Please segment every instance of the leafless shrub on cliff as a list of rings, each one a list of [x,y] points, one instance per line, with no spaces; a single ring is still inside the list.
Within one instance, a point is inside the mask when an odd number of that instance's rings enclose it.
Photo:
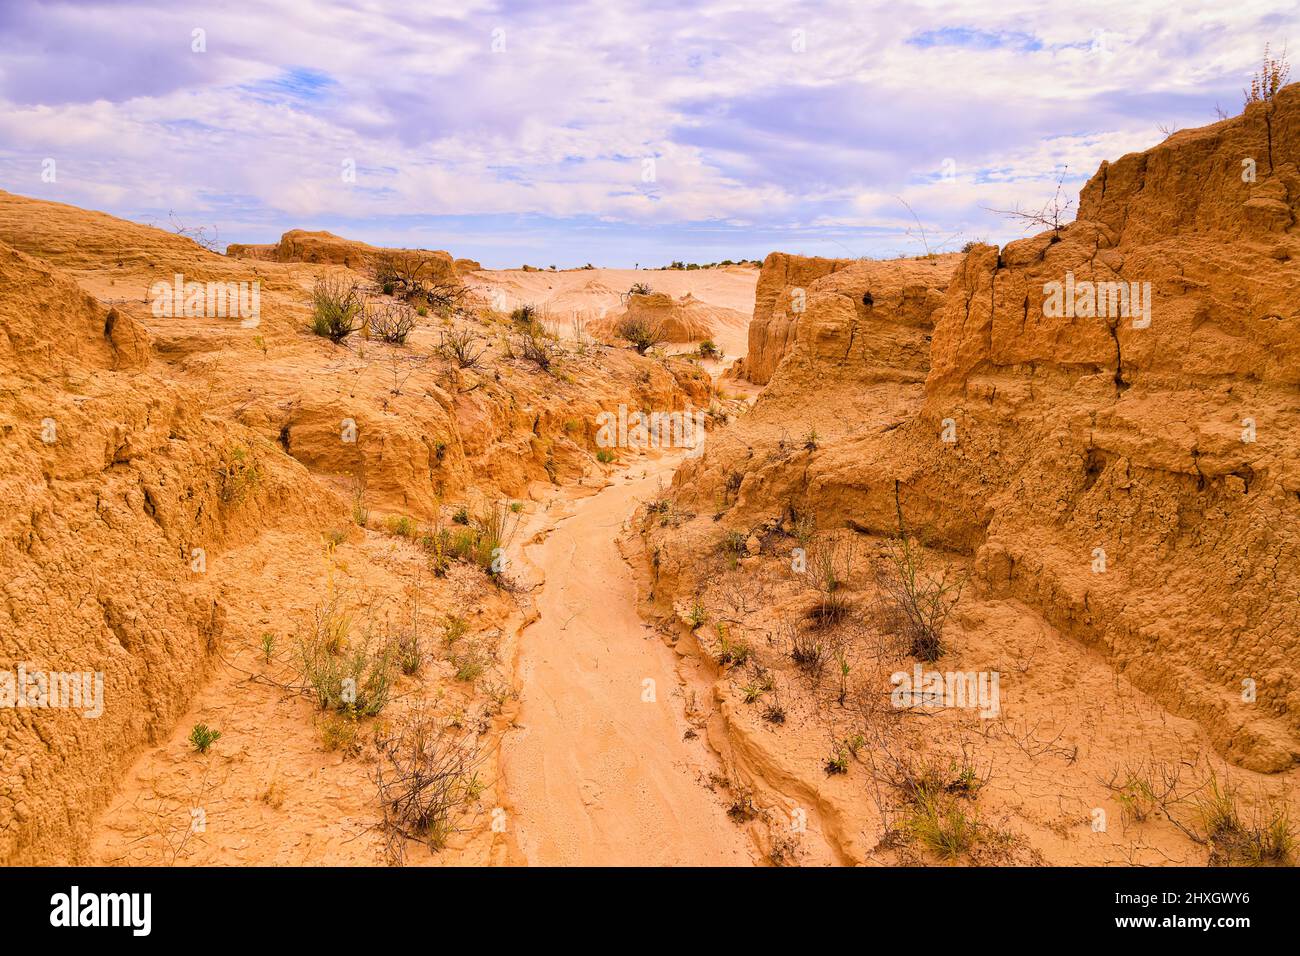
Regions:
[[[173,232],[178,235],[191,240],[206,250],[215,252],[219,243],[219,230],[216,225],[191,227],[187,226],[177,218],[174,210],[169,210],[168,217]]]
[[[1272,100],[1280,88],[1286,85],[1290,70],[1285,46],[1280,56],[1271,58],[1269,45],[1265,44],[1262,68],[1252,76],[1249,88],[1242,91],[1245,98],[1244,105]]]
[[[1023,223],[1026,230],[1035,227],[1053,229],[1053,241],[1057,240],[1061,231],[1069,222],[1069,212],[1074,203],[1074,198],[1067,197],[1064,187],[1064,182],[1069,166],[1063,166],[1059,175],[1054,197],[1037,210],[1025,209],[1018,206],[1010,211],[984,207],[989,211]]]
[[[916,226],[915,232],[910,227],[904,231],[908,237],[919,240],[924,250],[924,258],[933,258],[939,254],[947,244],[957,238],[959,231],[932,246],[930,239],[921,221],[909,203],[900,197],[896,197],[912,217]]]
[[[643,317],[629,316],[619,320],[614,333],[619,337],[630,342],[639,354],[645,355],[647,351],[664,340],[665,332],[661,323]]]
[[[369,330],[383,341],[391,344],[404,345],[411,332],[415,329],[417,322],[416,312],[409,305],[399,302],[387,302],[371,310],[368,315]]]
[[[404,859],[406,841],[412,840],[423,843],[435,852],[443,848],[451,834],[457,832],[457,815],[469,804],[478,799],[483,789],[477,771],[483,759],[474,733],[458,732],[441,722],[431,713],[421,710],[408,717],[394,733],[377,741],[381,754],[375,778],[383,814],[383,826],[388,839],[387,848],[390,860],[399,863]]]
[[[311,329],[316,335],[328,338],[335,343],[341,342],[356,330],[364,309],[364,296],[358,284],[341,276],[330,275],[318,278],[314,284],[311,297],[313,312]]]

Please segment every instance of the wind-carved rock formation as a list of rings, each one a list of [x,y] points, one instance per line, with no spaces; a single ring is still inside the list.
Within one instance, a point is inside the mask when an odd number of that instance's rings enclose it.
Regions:
[[[1300,232],[1300,85],[1234,119],[1177,134],[1150,150],[1104,164],[1083,189],[1076,223],[998,248],[977,245],[948,278],[940,266],[927,289],[886,272],[907,262],[839,266],[819,279],[789,278],[799,263],[766,262],[745,374],[756,382],[772,376],[751,415],[711,438],[704,457],[681,470],[675,493],[700,505],[731,497],[726,525],[757,521],[796,506],[816,512],[820,524],[888,534],[896,531],[895,487],[908,525],[932,543],[971,555],[977,584],[987,596],[1019,599],[1064,633],[1095,648],[1120,672],[1175,713],[1198,720],[1224,757],[1249,769],[1276,773],[1300,757]],[[771,290],[807,283],[806,312],[789,317]],[[682,545],[664,540],[659,571],[671,589]],[[801,447],[810,426],[820,434],[816,449]],[[927,313],[928,304],[946,284],[942,305]],[[928,353],[919,340],[932,322]]]
[[[765,259],[758,279],[752,320],[749,326],[747,355],[731,369],[732,376],[747,379],[756,384],[766,384],[793,343],[798,321],[805,303],[807,287],[820,278],[850,266],[858,260],[809,257],[773,252]],[[804,298],[793,292],[800,289],[805,290]]]
[[[285,232],[277,244],[229,244],[226,255],[237,258],[261,259],[268,261],[342,265],[361,272],[367,271],[380,259],[386,257],[409,257],[422,265],[421,275],[428,282],[454,281],[460,273],[477,270],[480,264],[468,259],[455,260],[449,252],[438,250],[413,250],[376,247],[360,241],[347,239],[325,231],[309,231],[297,229]]]

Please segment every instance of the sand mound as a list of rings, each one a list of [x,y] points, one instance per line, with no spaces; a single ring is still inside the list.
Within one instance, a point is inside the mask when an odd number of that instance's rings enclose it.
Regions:
[[[737,311],[703,302],[690,293],[675,299],[663,291],[628,296],[626,307],[615,314],[590,322],[587,330],[595,337],[608,341],[617,340],[619,325],[627,320],[643,322],[658,330],[665,343],[690,343],[716,338],[723,329],[734,332],[744,329],[747,323],[745,316]]]
[[[576,319],[589,329],[594,324],[612,329],[612,318],[624,312],[631,287],[640,283],[649,285],[654,292],[666,294],[676,301],[688,296],[692,312],[701,320],[709,322],[716,341],[729,356],[744,354],[748,322],[753,309],[757,271],[750,266],[730,266],[710,269],[680,270],[583,269],[562,271],[488,270],[465,276],[465,283],[485,298],[508,310],[527,303],[535,307],[565,335]],[[673,339],[684,342],[699,339]]]

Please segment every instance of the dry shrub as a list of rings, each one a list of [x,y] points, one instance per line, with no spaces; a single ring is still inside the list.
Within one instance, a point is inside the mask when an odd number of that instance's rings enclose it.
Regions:
[[[921,661],[932,662],[944,654],[943,633],[947,620],[960,599],[964,583],[964,577],[955,577],[948,568],[938,573],[930,568],[923,548],[914,538],[902,536],[887,543],[886,563],[877,571],[877,584],[880,595],[877,605],[878,625],[900,636],[909,655]]]
[[[847,609],[844,587],[852,573],[855,554],[853,540],[824,539],[813,543],[807,554],[807,579],[820,596],[819,604],[814,613],[817,622],[823,624],[837,623],[842,620]]]
[[[413,250],[391,250],[376,256],[372,265],[372,275],[383,290],[407,301],[423,302],[436,309],[447,311],[459,305],[467,294],[465,288],[453,278],[434,279],[437,263],[429,256]]]
[[[1243,91],[1245,99],[1245,105],[1272,100],[1280,88],[1287,84],[1290,68],[1285,48],[1279,57],[1271,57],[1269,44],[1265,44],[1263,62],[1259,71],[1252,75],[1249,89]]]
[[[404,345],[411,332],[415,329],[417,322],[416,311],[403,302],[388,302],[377,307],[370,312],[368,320],[371,332],[383,341],[391,344]]]
[[[552,366],[562,353],[561,347],[539,322],[533,322],[528,325],[514,342],[521,357],[536,364],[542,371],[549,372]]]
[[[381,755],[375,774],[390,859],[400,863],[404,858],[406,840],[422,842],[435,852],[443,848],[449,836],[457,830],[457,818],[466,806],[477,800],[483,788],[476,774],[483,758],[475,734],[454,730],[428,711],[420,710],[410,715],[393,733],[377,741]]]
[[[631,343],[639,354],[643,355],[651,348],[664,340],[665,332],[662,323],[653,321],[643,317],[635,317],[629,316],[620,320],[615,329],[615,335]]]
[[[486,350],[486,347],[480,347],[478,338],[470,330],[452,330],[441,333],[436,351],[443,357],[452,362],[462,369],[476,368]]]
[[[788,646],[789,656],[799,669],[815,687],[820,681],[832,653],[831,643],[826,633],[820,629],[800,627],[799,622],[787,621],[782,626]]]

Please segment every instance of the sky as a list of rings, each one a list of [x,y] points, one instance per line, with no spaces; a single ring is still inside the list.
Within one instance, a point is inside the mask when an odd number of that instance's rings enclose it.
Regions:
[[[626,267],[761,258],[773,250],[840,257],[914,255],[980,240],[1004,243],[1025,234],[1020,222],[991,210],[1040,209],[1062,185],[1071,198],[1104,160],[1156,145],[1171,129],[1201,126],[1242,109],[1242,91],[1268,43],[1300,45],[1300,9],[1295,0],[1099,0],[1092,2],[905,0],[800,3],[747,0],[489,2],[485,0],[252,0],[192,4],[177,0],[0,0],[0,188],[168,227],[204,228],[220,242],[273,242],[288,228],[322,229],[378,245],[445,249],[495,269],[531,265]]]

